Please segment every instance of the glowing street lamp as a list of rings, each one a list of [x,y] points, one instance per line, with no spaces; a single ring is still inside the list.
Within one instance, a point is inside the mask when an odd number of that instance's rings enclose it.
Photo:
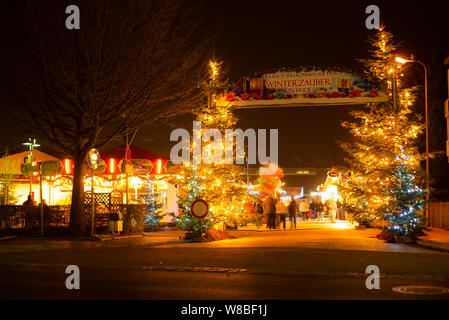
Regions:
[[[401,63],[399,64],[404,64],[408,62],[413,62],[410,60],[404,59],[400,57],[395,57],[396,62]]]
[[[426,212],[427,224],[429,223],[430,213],[430,206],[429,199],[430,201],[429,186],[430,173],[429,154],[429,136],[428,113],[428,105],[427,82],[427,70],[426,65],[422,62],[418,60],[414,59],[414,55],[411,55],[410,59],[406,59],[399,57],[395,57],[395,61],[401,64],[417,62],[416,63],[420,64],[424,68],[425,82],[425,119],[426,141],[426,187],[427,191],[426,196]]]

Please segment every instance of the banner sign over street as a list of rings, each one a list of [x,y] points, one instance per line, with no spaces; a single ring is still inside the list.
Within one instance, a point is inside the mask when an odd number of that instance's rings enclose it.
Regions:
[[[304,69],[292,69],[260,74],[236,82],[235,86],[222,91],[217,98],[217,103],[221,105],[230,105],[243,108],[249,107],[329,105],[363,104],[373,102],[383,102],[388,101],[387,88],[376,79],[361,74],[344,71]]]

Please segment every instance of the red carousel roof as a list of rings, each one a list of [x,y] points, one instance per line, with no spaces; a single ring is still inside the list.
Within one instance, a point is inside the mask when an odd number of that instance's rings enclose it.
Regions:
[[[156,160],[160,159],[165,160],[169,160],[169,158],[165,157],[143,149],[136,146],[130,146],[131,154],[131,159],[141,159]],[[121,160],[125,158],[126,149],[125,145],[104,151],[100,151],[101,158],[106,159],[115,158],[113,159]]]
[[[136,172],[136,168],[140,168],[140,170],[144,170],[148,165],[144,162],[151,162],[150,174],[158,175],[165,174],[166,171],[165,166],[169,158],[159,155],[135,146],[130,146],[131,154],[131,161],[136,160],[134,172]],[[105,151],[100,151],[101,159],[105,161],[106,169],[102,174],[106,175],[111,174],[116,174],[120,173],[119,165],[121,160],[125,159],[126,150],[126,146],[121,146]],[[74,163],[73,159],[64,159],[62,162],[63,171],[65,175],[73,175],[73,171]]]

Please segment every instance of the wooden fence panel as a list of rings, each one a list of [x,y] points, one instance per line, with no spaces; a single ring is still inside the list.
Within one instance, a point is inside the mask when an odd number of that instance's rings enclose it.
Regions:
[[[430,204],[430,226],[438,228],[449,229],[449,202],[434,202]]]

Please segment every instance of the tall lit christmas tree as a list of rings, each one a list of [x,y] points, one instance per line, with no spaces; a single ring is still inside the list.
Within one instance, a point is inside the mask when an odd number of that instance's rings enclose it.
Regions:
[[[347,154],[347,162],[352,174],[344,180],[341,186],[342,191],[347,200],[346,209],[351,213],[354,220],[360,223],[380,225],[387,232],[393,235],[416,235],[424,226],[424,217],[420,214],[424,206],[423,191],[421,187],[423,174],[420,165],[421,158],[416,145],[418,136],[422,131],[423,127],[419,121],[412,113],[410,108],[413,104],[415,97],[413,93],[414,89],[403,88],[400,80],[401,72],[401,66],[394,64],[394,55],[396,48],[393,42],[393,36],[383,29],[379,29],[376,36],[370,41],[374,48],[373,55],[375,59],[366,61],[369,71],[387,84],[390,92],[390,102],[369,104],[364,110],[351,113],[358,121],[350,123],[342,123],[356,138],[357,142],[351,144],[347,143],[342,145]]]
[[[247,191],[247,187],[243,180],[245,176],[244,166],[235,164],[237,151],[235,142],[232,143],[233,153],[232,157],[233,163],[225,163],[225,130],[234,128],[237,120],[230,106],[216,104],[216,95],[219,89],[223,85],[220,81],[220,64],[212,61],[209,64],[209,79],[205,85],[205,91],[208,97],[208,105],[197,112],[197,120],[201,126],[200,132],[202,137],[201,146],[201,152],[202,158],[200,163],[183,164],[183,179],[178,182],[180,189],[178,201],[181,211],[175,219],[178,229],[196,231],[200,230],[200,222],[192,217],[190,210],[191,203],[196,199],[201,198],[207,201],[209,205],[209,214],[203,221],[203,228],[206,229],[219,222],[228,225],[236,225],[249,222],[252,218],[247,211],[247,203],[250,197]],[[215,129],[217,135],[210,139],[205,139],[205,133],[207,129]],[[196,149],[198,141],[193,140],[192,149]]]

